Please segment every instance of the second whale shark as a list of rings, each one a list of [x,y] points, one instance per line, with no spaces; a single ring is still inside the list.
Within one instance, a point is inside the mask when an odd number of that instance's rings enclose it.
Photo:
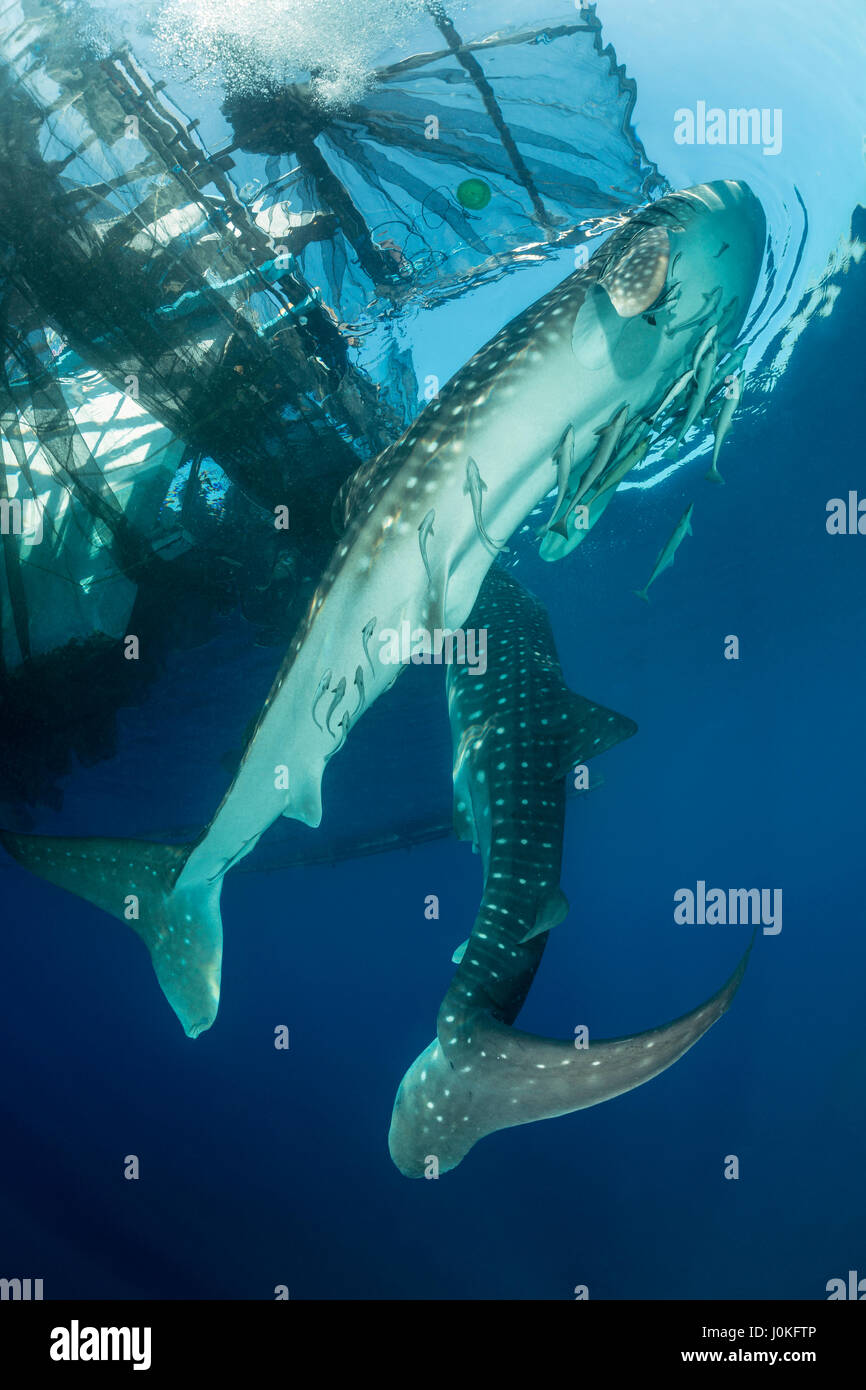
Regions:
[[[469,621],[487,633],[487,670],[479,677],[464,667],[448,666],[447,686],[454,755],[455,827],[480,849],[485,883],[479,912],[438,1015],[436,1038],[407,1070],[396,1096],[389,1137],[391,1158],[406,1177],[434,1176],[456,1167],[473,1145],[495,1131],[591,1107],[644,1084],[677,1061],[726,1011],[743,975],[746,959],[719,992],[682,1018],[644,1033],[577,1046],[576,1042],[539,1037],[513,1028],[540,963],[550,930],[563,920],[569,907],[559,885],[566,806],[566,772],[635,733],[635,723],[570,691],[564,681],[547,615],[539,602],[497,565],[488,573]]]

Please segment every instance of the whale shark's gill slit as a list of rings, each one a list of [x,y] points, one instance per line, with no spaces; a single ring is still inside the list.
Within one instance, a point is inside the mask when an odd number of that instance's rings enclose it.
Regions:
[[[316,713],[317,706],[329,687],[333,672],[329,669],[322,675],[312,703],[311,712],[313,721],[320,730],[324,731],[322,726],[317,718]]]
[[[341,677],[340,681],[333,691],[333,698],[325,720],[325,726],[328,732],[334,737],[336,737],[336,733],[332,730],[330,722],[333,715],[341,703],[345,695],[346,687],[346,681],[345,677]]]

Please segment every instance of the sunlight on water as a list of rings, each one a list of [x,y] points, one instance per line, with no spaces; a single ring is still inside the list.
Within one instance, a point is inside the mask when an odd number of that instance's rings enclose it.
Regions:
[[[170,0],[161,13],[157,31],[165,61],[206,84],[221,80],[234,92],[251,93],[268,84],[295,81],[312,74],[312,85],[319,100],[330,108],[357,100],[367,88],[370,72],[381,49],[405,39],[419,19],[428,14],[426,0],[357,0],[349,7],[339,0],[214,0]],[[461,4],[450,8],[458,13]]]

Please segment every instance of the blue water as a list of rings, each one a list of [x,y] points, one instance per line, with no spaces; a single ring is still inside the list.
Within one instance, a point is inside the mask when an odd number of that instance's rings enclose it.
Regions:
[[[516,554],[519,577],[547,603],[568,684],[638,721],[639,733],[596,765],[604,784],[569,805],[562,883],[573,909],[552,940],[520,1022],[525,1029],[566,1038],[582,1022],[598,1037],[640,1031],[687,1011],[722,984],[748,942],[746,926],[676,926],[672,894],[696,883],[782,888],[783,931],[759,937],[732,1009],[682,1061],[648,1085],[591,1111],[490,1136],[441,1180],[409,1182],[391,1165],[386,1140],[394,1093],[405,1068],[431,1038],[454,947],[469,934],[480,894],[480,864],[456,839],[336,865],[228,876],[223,890],[223,994],[216,1026],[190,1043],[156,988],[143,946],[118,924],[14,867],[4,869],[0,1034],[4,1136],[0,1161],[0,1274],[44,1278],[46,1297],[272,1298],[278,1284],[300,1299],[568,1299],[584,1283],[593,1299],[824,1298],[827,1280],[866,1267],[864,1048],[861,1025],[866,999],[862,871],[865,537],[826,534],[826,501],[863,487],[862,326],[866,316],[866,262],[853,260],[828,316],[813,313],[759,408],[743,411],[722,453],[723,489],[704,482],[704,456],[654,486],[625,489],[583,546],[561,565],[545,566],[525,543]],[[644,606],[635,598],[676,518],[695,500],[694,531]],[[393,793],[407,808],[430,775],[422,748],[407,747]],[[184,765],[190,746],[165,719],[152,731],[162,759]],[[192,778],[175,823],[199,819],[201,793]],[[66,805],[85,794],[91,770],[78,769],[66,784]],[[853,242],[866,242],[866,219],[850,190]],[[359,804],[377,794],[374,767],[352,789]],[[790,167],[780,168],[777,205],[790,205]],[[123,1180],[124,1158],[140,1157],[140,1181]],[[439,894],[440,920],[425,920],[424,897]],[[740,660],[723,659],[726,635],[740,637]],[[274,1050],[274,1028],[290,1028],[290,1050]],[[620,59],[632,64],[627,32],[614,33]],[[739,1156],[739,1180],[724,1179],[726,1155]]]

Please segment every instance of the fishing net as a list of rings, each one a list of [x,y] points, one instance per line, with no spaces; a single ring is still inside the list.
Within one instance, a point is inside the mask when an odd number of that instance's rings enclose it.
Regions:
[[[323,105],[313,80],[264,81],[260,90],[205,95],[147,63],[78,4],[15,0],[0,16],[0,618],[0,811],[5,825],[104,830],[107,809],[132,835],[179,829],[178,803],[207,818],[335,541],[332,501],[349,475],[398,436],[424,404],[424,361],[416,330],[507,275],[522,277],[520,294],[532,299],[532,268],[593,236],[663,187],[631,125],[636,90],[603,38],[592,6],[539,25],[528,2],[513,4],[507,31],[474,34],[470,7],[453,20],[439,4],[427,5],[415,55],[377,69],[350,104]],[[420,840],[451,827],[448,751],[440,672],[411,673],[394,688],[407,741],[418,735],[418,767],[445,771],[411,779],[412,819],[395,802],[360,808],[351,794],[353,767],[374,758],[382,783],[407,788],[404,760],[374,708],[329,776],[346,783],[315,847],[290,825],[271,836],[270,863]],[[62,790],[82,763],[90,770],[75,779],[75,806],[63,808]],[[501,326],[492,307],[477,317],[486,339]],[[200,135],[203,103],[216,139]],[[461,361],[479,346],[466,331]],[[171,732],[154,742],[153,720]],[[202,727],[210,739],[196,762]]]

